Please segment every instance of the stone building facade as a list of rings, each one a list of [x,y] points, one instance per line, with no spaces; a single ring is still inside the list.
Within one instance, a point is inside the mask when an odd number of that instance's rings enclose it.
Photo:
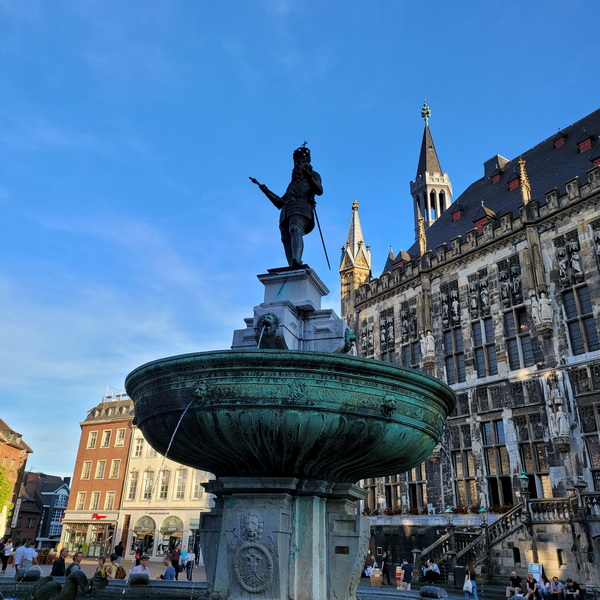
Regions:
[[[209,473],[197,470],[175,462],[157,453],[147,442],[139,429],[135,429],[132,438],[119,521],[119,531],[128,532],[122,539],[125,549],[125,557],[133,557],[137,547],[143,547],[151,557],[162,557],[165,551],[172,548],[178,543],[193,549],[199,555],[198,536],[200,513],[210,509],[212,495],[205,492],[202,484],[213,478]],[[175,436],[174,444],[179,443]]]
[[[600,579],[594,559],[600,549],[600,342],[599,334],[600,290],[600,109],[543,141],[511,161],[498,155],[484,163],[484,176],[470,185],[453,203],[450,178],[440,167],[427,117],[416,178],[411,182],[416,238],[408,252],[389,255],[382,275],[368,278],[352,264],[358,248],[366,248],[364,239],[349,238],[341,258],[342,316],[355,327],[359,355],[423,370],[451,384],[459,403],[447,423],[443,441],[427,462],[405,474],[362,482],[369,493],[367,512],[374,515],[375,545],[390,548],[398,560],[415,548],[415,540],[440,560],[471,559],[483,566],[488,578],[503,581],[510,569],[541,561],[548,575],[591,583]],[[454,546],[449,555],[439,528],[427,527],[427,515],[443,513],[448,506],[455,513],[475,513],[483,507],[495,517],[490,525],[473,533],[474,538],[452,538]],[[352,224],[358,220],[358,207],[353,206]]]

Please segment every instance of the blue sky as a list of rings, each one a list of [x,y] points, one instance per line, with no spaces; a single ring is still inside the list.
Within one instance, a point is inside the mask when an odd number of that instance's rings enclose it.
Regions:
[[[4,224],[0,244],[0,416],[34,448],[28,468],[64,475],[71,475],[79,436],[79,423],[110,387],[121,390],[126,373],[148,360],[180,353],[225,348],[263,294],[255,275],[285,263],[277,229],[278,212],[248,179],[251,175],[281,194],[289,181],[292,151],[307,139],[325,191],[317,206],[333,268],[328,271],[316,231],[307,238],[305,258],[332,290],[325,304],[338,311],[338,263],[350,221],[352,200],[357,199],[366,240],[372,247],[375,274],[382,269],[391,243],[395,251],[412,245],[413,229],[409,182],[415,175],[423,127],[420,110],[425,97],[433,110],[430,125],[443,169],[450,174],[456,197],[483,172],[483,162],[498,152],[510,159],[599,107],[598,42],[592,24],[598,21],[599,3],[576,0],[477,2],[362,0],[184,0],[0,0],[0,207]]]

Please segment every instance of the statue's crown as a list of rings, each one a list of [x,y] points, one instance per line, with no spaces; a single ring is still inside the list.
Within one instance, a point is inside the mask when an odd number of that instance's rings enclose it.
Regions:
[[[302,157],[303,158],[308,162],[310,162],[311,158],[310,150],[304,145],[302,145],[295,150],[293,155],[294,159],[298,157]]]

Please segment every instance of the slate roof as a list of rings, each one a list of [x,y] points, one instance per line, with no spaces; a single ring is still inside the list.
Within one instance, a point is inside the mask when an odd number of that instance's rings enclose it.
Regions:
[[[522,158],[526,161],[526,170],[531,187],[531,197],[539,201],[542,206],[546,203],[545,194],[556,187],[564,193],[565,183],[578,176],[581,183],[587,182],[587,173],[593,166],[593,161],[600,151],[600,109],[561,131],[561,135],[567,136],[564,145],[554,149],[555,134],[510,161],[505,165],[499,181],[492,185],[490,176],[485,176],[471,184],[426,231],[427,241],[427,249],[436,253],[436,247],[445,242],[450,246],[450,241],[461,234],[466,241],[466,232],[474,228],[474,220],[481,209],[482,203],[499,218],[509,212],[516,218],[519,214],[519,209],[522,205],[521,187],[509,192],[507,184],[512,175],[519,172],[518,160]],[[580,154],[577,143],[583,134],[592,135],[592,148]],[[463,212],[460,219],[452,222],[452,213],[458,202]],[[408,251],[412,258],[419,257],[419,245],[416,241]]]
[[[22,439],[22,435],[13,430],[0,418],[0,444],[4,443],[17,448],[21,450],[24,450],[29,453],[32,453],[33,451]]]
[[[427,172],[431,172],[442,173],[442,171],[429,127],[426,124],[424,131],[421,148],[420,156],[418,164],[416,177],[423,175]]]

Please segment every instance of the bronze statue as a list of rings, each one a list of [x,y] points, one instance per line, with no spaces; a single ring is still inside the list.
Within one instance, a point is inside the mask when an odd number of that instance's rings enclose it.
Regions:
[[[294,166],[290,183],[285,193],[280,197],[273,192],[265,185],[250,177],[251,181],[259,186],[262,191],[280,211],[280,218],[279,223],[282,241],[289,267],[297,267],[302,265],[302,257],[304,245],[303,236],[311,232],[315,224],[315,195],[322,196],[323,190],[320,175],[312,169],[310,152],[305,143],[293,152]]]

